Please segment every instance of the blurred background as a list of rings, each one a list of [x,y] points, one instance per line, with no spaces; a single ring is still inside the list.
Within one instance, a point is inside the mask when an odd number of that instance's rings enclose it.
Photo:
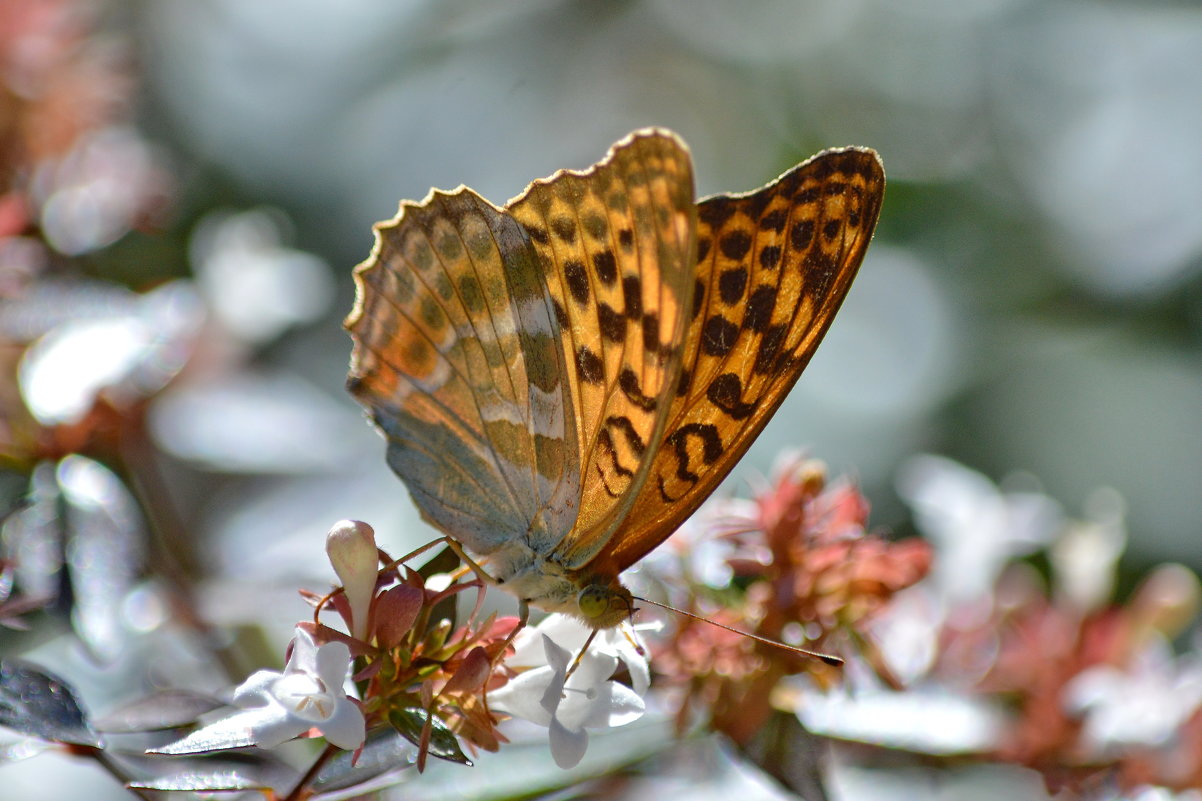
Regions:
[[[158,0],[134,3],[75,0],[11,0],[0,7],[0,398],[7,505],[35,490],[112,499],[103,468],[48,460],[100,439],[124,455],[128,484],[162,504],[149,528],[188,531],[184,567],[224,582],[204,601],[213,620],[266,611],[285,627],[305,612],[294,586],[329,581],[320,543],[330,523],[345,516],[371,521],[387,549],[432,537],[383,461],[384,446],[342,387],[351,343],[339,323],[352,304],[351,268],[371,250],[371,223],[394,215],[398,201],[464,183],[499,204],[557,168],[585,168],[632,128],[669,126],[691,145],[699,194],[751,190],[824,146],[867,145],[881,152],[889,182],[877,235],[853,290],[811,366],[723,491],[735,492],[769,469],[782,446],[801,448],[861,482],[878,526],[903,533],[912,527],[894,484],[899,464],[921,451],[948,455],[992,477],[1042,489],[1077,514],[1096,488],[1113,487],[1125,504],[1130,541],[1125,571],[1171,558],[1202,569],[1202,65],[1202,10],[1195,3],[998,0],[767,0],[749,5],[710,0],[344,0]],[[278,585],[279,607],[244,601]]]

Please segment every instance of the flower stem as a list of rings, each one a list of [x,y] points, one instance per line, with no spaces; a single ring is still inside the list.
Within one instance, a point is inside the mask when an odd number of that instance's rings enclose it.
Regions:
[[[302,801],[313,793],[308,792],[308,785],[317,775],[321,769],[340,749],[332,745],[327,744],[326,748],[321,753],[298,782],[292,791],[280,801]]]

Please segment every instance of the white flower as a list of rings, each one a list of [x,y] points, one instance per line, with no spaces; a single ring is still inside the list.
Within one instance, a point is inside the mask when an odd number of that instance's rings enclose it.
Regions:
[[[358,706],[346,696],[344,685],[350,661],[350,649],[343,643],[329,643],[318,646],[308,631],[298,628],[293,641],[293,650],[283,673],[265,670],[257,672],[235,690],[234,702],[245,710],[210,724],[180,740],[147,752],[174,755],[200,753],[252,745],[270,749],[315,727],[333,745],[348,750],[357,748],[365,739],[365,720]]]
[[[548,727],[552,756],[559,767],[566,769],[577,765],[587,749],[588,730],[615,727],[637,720],[646,709],[640,692],[645,692],[649,679],[646,661],[633,644],[619,645],[618,639],[626,640],[624,634],[611,630],[600,632],[571,675],[567,676],[574,654],[557,644],[545,633],[545,629],[557,629],[568,634],[567,639],[576,639],[575,634],[557,615],[561,620],[543,624],[520,644],[518,653],[506,664],[533,663],[534,654],[529,641],[540,639],[544,658],[541,665],[526,671],[488,696],[492,709]],[[610,679],[618,665],[620,651],[638,691]]]
[[[547,666],[548,662],[543,645],[543,636],[549,637],[558,646],[575,654],[581,650],[593,630],[572,617],[560,614],[550,614],[535,627],[523,629],[514,640],[515,653],[505,662],[511,668]],[[625,623],[615,628],[598,630],[588,650],[612,656],[624,663],[631,676],[632,689],[641,697],[647,692],[650,682],[650,671],[646,645],[638,634],[638,630],[659,629],[658,623],[635,626]]]
[[[924,454],[907,460],[897,479],[899,496],[913,509],[916,524],[921,532],[932,540],[939,554],[931,575],[947,609],[963,609],[968,605],[988,599],[1005,564],[1014,557],[1029,554],[1050,541],[1062,526],[1062,513],[1058,504],[1047,496],[1033,492],[1003,492],[983,475],[946,458]]]
[[[1126,546],[1127,540],[1124,522],[1125,505],[1121,496],[1113,489],[1099,489],[1090,494],[1085,506],[1087,521],[1071,523],[1049,550],[1049,557],[1054,571],[1056,591],[1066,602],[1082,612],[1090,612],[1103,606],[1112,596],[1117,563]]]
[[[265,748],[273,747],[312,728],[317,728],[329,742],[341,748],[352,749],[361,745],[365,735],[365,722],[359,707],[346,696],[344,686],[350,661],[349,647],[336,641],[318,646],[308,632],[298,628],[293,643],[293,650],[283,673],[259,670],[236,689],[234,699],[238,707],[252,707],[243,713],[258,745]]]
[[[1202,704],[1202,666],[1197,657],[1174,659],[1168,644],[1155,638],[1151,646],[1142,651],[1128,672],[1109,666],[1098,666],[1082,672],[1066,688],[1066,705],[1071,712],[1084,715],[1084,737],[1103,753],[1112,748],[1133,745],[1160,746],[1170,742],[1177,730]]]

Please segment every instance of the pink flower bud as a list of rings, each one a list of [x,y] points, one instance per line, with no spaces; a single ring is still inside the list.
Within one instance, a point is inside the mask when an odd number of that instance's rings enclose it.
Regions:
[[[362,521],[342,520],[332,526],[327,536],[326,545],[327,554],[336,573],[342,582],[350,611],[349,626],[354,637],[364,639],[367,633],[370,604],[374,596],[378,567],[378,553],[372,527]]]

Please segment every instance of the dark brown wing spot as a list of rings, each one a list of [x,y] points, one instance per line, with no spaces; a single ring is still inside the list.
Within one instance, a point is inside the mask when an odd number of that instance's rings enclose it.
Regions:
[[[690,387],[692,374],[689,369],[682,369],[676,392],[677,395],[682,397],[687,395]]]
[[[872,171],[870,167],[872,160],[869,156],[866,160],[864,151],[853,149],[845,151],[837,157],[838,165],[839,170],[846,173],[857,174],[866,176],[871,175]]]
[[[742,200],[742,211],[754,220],[760,218],[764,210],[773,198],[772,193],[766,192],[758,192]]]
[[[775,286],[765,284],[757,286],[750,296],[746,308],[743,324],[745,328],[758,332],[763,332],[771,322],[777,298],[777,290]]]
[[[829,276],[834,271],[834,262],[832,257],[818,249],[814,249],[806,254],[804,262],[806,268],[809,273],[825,274]]]
[[[794,250],[803,250],[809,247],[812,241],[814,233],[814,222],[811,220],[801,220],[794,224],[790,233],[790,243]]]
[[[700,237],[698,244],[698,251],[697,262],[700,263],[704,262],[709,253],[711,246],[711,239],[708,237]]]
[[[643,345],[645,350],[650,353],[654,353],[665,357],[671,354],[672,348],[671,343],[664,344],[659,342],[659,319],[656,313],[652,312],[643,315],[641,322],[643,334]]]
[[[833,219],[826,222],[823,227],[823,236],[828,240],[833,240],[840,234],[841,224],[838,219]]]
[[[752,242],[751,238],[745,231],[737,230],[727,234],[720,239],[719,246],[722,253],[729,259],[736,261],[741,261],[750,249]]]
[[[773,363],[786,335],[787,329],[786,325],[775,325],[770,327],[763,333],[753,366],[753,374],[766,374],[772,372]]]
[[[638,319],[642,316],[641,293],[641,279],[636,275],[628,275],[623,278],[622,283],[625,313],[632,320]]]
[[[692,319],[696,319],[702,310],[705,304],[705,294],[706,286],[702,280],[699,278],[695,280],[695,285],[693,297],[693,302]]]
[[[820,198],[820,191],[816,186],[799,190],[794,197],[794,200],[797,204],[806,205],[812,204]]]
[[[677,459],[676,476],[683,480],[695,483],[698,479],[697,475],[689,471],[688,439],[694,436],[702,441],[702,458],[704,463],[711,464],[721,457],[724,450],[716,425],[707,423],[689,423],[672,432],[663,442],[673,449]]]
[[[583,217],[582,222],[585,229],[592,238],[600,240],[606,238],[608,233],[608,224],[605,218],[601,215],[594,212],[589,212]]]
[[[474,275],[469,274],[461,277],[458,284],[460,297],[466,311],[472,314],[478,314],[484,311],[485,304],[482,289],[478,280]]]
[[[770,245],[764,247],[760,252],[759,260],[762,267],[768,270],[775,270],[779,263],[781,258],[781,247],[774,245]]]
[[[759,227],[764,230],[771,230],[780,233],[784,228],[787,221],[787,214],[784,208],[780,208],[762,217],[759,221]]]
[[[605,424],[607,428],[615,428],[621,431],[634,454],[641,457],[646,448],[646,445],[629,418],[623,415],[611,415],[606,418]]]
[[[582,344],[576,352],[576,363],[581,379],[590,384],[600,384],[604,379],[604,366],[602,360],[586,346]]]
[[[730,197],[715,197],[703,203],[698,206],[698,217],[700,221],[707,224],[713,229],[718,229],[736,212],[735,202]]]
[[[632,252],[634,247],[634,242],[633,231],[627,227],[619,231],[619,243],[622,249],[627,252]]]
[[[597,273],[599,279],[608,286],[613,284],[617,277],[616,260],[612,250],[606,249],[596,253],[593,257],[593,265]]]
[[[772,367],[773,373],[778,376],[789,372],[794,369],[798,361],[790,352],[785,352],[778,355]]]
[[[540,244],[545,245],[549,243],[549,237],[547,231],[539,226],[529,225],[525,226],[528,233],[532,240]]]
[[[574,300],[581,306],[587,306],[589,299],[589,283],[587,271],[584,265],[576,260],[567,260],[564,264],[564,276],[569,290]]]
[[[748,281],[747,269],[740,268],[723,271],[720,276],[718,284],[719,288],[719,294],[723,302],[728,305],[734,305],[742,298]]]
[[[738,329],[736,325],[725,318],[720,314],[716,314],[707,319],[704,325],[702,335],[702,346],[707,354],[713,356],[725,356],[731,351],[737,339]]]
[[[558,300],[552,298],[553,308],[555,316],[561,330],[567,330],[570,326],[570,321],[565,309]]]
[[[624,317],[606,303],[599,303],[598,308],[598,320],[602,335],[606,339],[614,343],[621,343],[625,341],[626,329]]]
[[[558,238],[566,243],[570,244],[574,242],[576,238],[576,226],[573,220],[565,216],[560,216],[551,220],[550,224],[552,230]]]
[[[627,399],[637,406],[647,411],[652,411],[657,407],[656,399],[643,393],[637,374],[631,368],[626,367],[619,376],[619,385]]]
[[[629,477],[633,476],[633,471],[623,466],[618,459],[618,455],[611,436],[607,427],[603,427],[598,435],[598,448],[609,455],[613,472],[621,476]],[[605,491],[612,497],[619,497],[620,493],[610,488],[605,472],[598,463],[597,470],[601,477]]]
[[[733,373],[725,373],[714,379],[707,388],[707,399],[734,420],[743,420],[750,416],[755,410],[756,406],[755,402],[745,402],[742,398],[743,387],[740,377]]]
[[[445,258],[451,260],[459,258],[463,251],[461,241],[458,236],[447,234],[441,238],[437,245],[439,253]]]

